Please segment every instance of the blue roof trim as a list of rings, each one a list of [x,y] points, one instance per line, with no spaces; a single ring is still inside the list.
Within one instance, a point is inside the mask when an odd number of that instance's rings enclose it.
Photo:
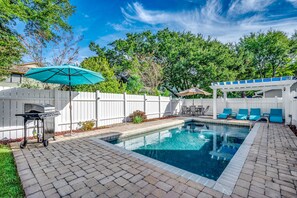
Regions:
[[[210,83],[214,86],[217,85],[232,85],[245,84],[258,83],[273,82],[277,82],[289,80],[296,80],[296,77],[292,76],[284,76],[282,77],[277,77],[267,78],[255,79],[243,80],[235,81],[231,82],[233,81],[220,82]]]

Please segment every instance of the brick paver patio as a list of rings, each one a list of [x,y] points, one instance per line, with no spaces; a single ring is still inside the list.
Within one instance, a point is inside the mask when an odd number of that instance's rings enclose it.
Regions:
[[[80,137],[53,142],[46,148],[36,144],[29,145],[26,149],[20,150],[17,144],[12,144],[13,151],[15,158],[19,174],[27,197],[118,197],[122,198],[127,197],[166,197],[170,198],[179,197],[230,197],[219,192],[202,185],[173,174],[126,154],[112,149],[108,149],[86,137]],[[266,128],[266,124],[261,124],[260,129],[255,139],[253,144],[235,187],[231,197],[252,197],[256,198],[265,197],[296,197],[297,177],[297,138],[290,130],[282,125],[271,124],[269,129]],[[115,132],[115,128],[111,128],[103,130]],[[150,124],[157,124],[165,121],[158,121]]]

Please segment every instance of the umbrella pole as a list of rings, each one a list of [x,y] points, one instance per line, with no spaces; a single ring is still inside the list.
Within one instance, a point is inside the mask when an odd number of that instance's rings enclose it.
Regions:
[[[69,97],[70,103],[69,107],[70,111],[70,135],[72,135],[72,95],[71,91],[72,93],[71,89],[71,85],[70,84]]]
[[[71,86],[71,82],[70,67],[69,70],[69,93],[70,107],[69,105],[70,111],[70,137],[72,134],[72,93]]]

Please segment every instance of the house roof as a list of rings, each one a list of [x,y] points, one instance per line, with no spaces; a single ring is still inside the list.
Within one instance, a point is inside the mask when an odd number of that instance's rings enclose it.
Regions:
[[[14,74],[25,74],[29,69],[34,68],[41,67],[37,64],[39,63],[33,62],[27,62],[29,63],[25,63],[17,65],[13,65],[11,68],[11,72]]]

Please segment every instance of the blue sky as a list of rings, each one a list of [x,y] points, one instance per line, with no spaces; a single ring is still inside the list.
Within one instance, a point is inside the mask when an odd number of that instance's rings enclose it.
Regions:
[[[264,31],[271,29],[281,30],[291,35],[297,28],[297,0],[135,0],[108,0],[89,0],[85,1],[79,0],[69,0],[76,8],[76,13],[70,17],[69,22],[73,27],[75,34],[84,36],[84,40],[79,43],[81,49],[79,60],[92,55],[88,48],[90,41],[94,41],[102,47],[115,40],[120,38],[124,38],[126,33],[131,32],[140,32],[146,30],[150,30],[154,32],[167,27],[172,30],[181,31],[189,31],[195,34],[200,33],[205,36],[209,35],[223,42],[237,42],[239,38],[251,32]]]

